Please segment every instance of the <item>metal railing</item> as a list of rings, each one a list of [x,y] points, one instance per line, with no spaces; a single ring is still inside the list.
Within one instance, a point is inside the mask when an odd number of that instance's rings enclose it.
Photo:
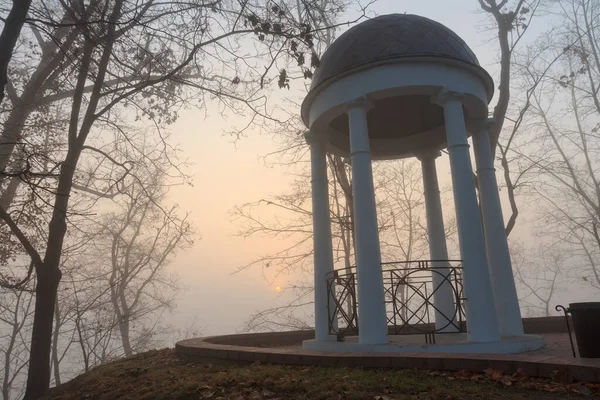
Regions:
[[[396,335],[424,334],[426,343],[435,343],[435,334],[465,331],[465,299],[463,293],[461,260],[419,260],[382,263],[384,294],[389,334]],[[342,340],[343,336],[358,334],[358,304],[356,267],[335,270],[327,276],[329,320],[329,332]],[[436,293],[444,284],[451,289],[453,301],[451,308],[447,304],[443,310],[436,306],[434,299]]]

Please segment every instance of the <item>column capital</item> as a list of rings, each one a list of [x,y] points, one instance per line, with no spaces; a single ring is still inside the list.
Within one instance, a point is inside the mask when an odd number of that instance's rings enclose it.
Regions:
[[[322,139],[320,136],[313,133],[309,130],[306,130],[303,135],[305,139],[306,143],[310,145],[316,143],[323,143]]]
[[[350,101],[344,104],[343,109],[346,113],[352,109],[359,108],[361,108],[367,111],[370,109],[374,108],[374,104],[365,96],[363,96],[356,99]]]
[[[441,152],[439,150],[435,149],[428,149],[426,150],[420,151],[416,153],[415,152],[415,157],[420,161],[435,159],[441,156]]]
[[[442,106],[444,106],[447,102],[455,100],[462,102],[464,98],[464,93],[449,90],[445,87],[444,87],[430,98],[430,101],[435,104]]]

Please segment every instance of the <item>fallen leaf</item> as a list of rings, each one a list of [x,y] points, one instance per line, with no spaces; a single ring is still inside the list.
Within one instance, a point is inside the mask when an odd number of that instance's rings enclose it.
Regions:
[[[498,381],[503,378],[503,373],[499,371],[495,370],[491,368],[487,368],[489,369],[484,370],[485,375],[490,379],[494,381]]]
[[[520,382],[524,381],[528,379],[528,376],[520,367],[512,376],[511,378],[513,382]]]
[[[513,384],[510,376],[502,376],[502,378],[498,381],[505,386],[511,386]]]
[[[593,394],[593,390],[588,387],[584,385],[580,384],[574,387],[572,389],[578,393],[588,396],[592,394]]]

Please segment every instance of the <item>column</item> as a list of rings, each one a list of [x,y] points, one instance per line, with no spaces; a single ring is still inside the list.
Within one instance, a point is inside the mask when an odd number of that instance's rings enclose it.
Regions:
[[[427,222],[430,256],[430,260],[448,260],[448,255],[441,200],[436,168],[435,159],[441,154],[436,149],[418,155],[418,159],[421,161]],[[436,330],[443,332],[456,332],[456,314],[455,297],[451,284],[453,276],[447,262],[432,262],[431,265],[434,269],[432,273],[433,289],[434,293],[435,319]]]
[[[436,98],[436,102],[443,107],[450,162],[460,248],[463,270],[464,292],[467,304],[466,308],[468,333],[469,340],[476,342],[488,342],[500,340],[500,335],[486,256],[483,231],[476,194],[462,106],[462,96],[457,93],[450,93],[446,92]]]
[[[488,132],[488,127],[494,121],[486,120],[473,135],[473,141],[479,187],[480,204],[483,221],[487,254],[500,331],[502,336],[520,336],[524,334],[522,321],[509,250],[495,172],[494,164]]]
[[[367,99],[360,99],[347,104],[345,108],[349,118],[349,130],[351,155],[354,219],[357,272],[358,298],[359,344],[384,344],[388,342],[387,331],[387,320],[384,297],[379,237],[372,169],[367,120],[367,111],[371,107]]]
[[[333,261],[332,238],[330,218],[326,155],[324,145],[321,139],[308,132],[305,136],[307,141],[310,145],[311,163],[311,177],[313,224],[314,257],[315,335],[315,340],[335,340],[335,336],[329,334],[329,321],[327,280],[327,274],[333,270]]]

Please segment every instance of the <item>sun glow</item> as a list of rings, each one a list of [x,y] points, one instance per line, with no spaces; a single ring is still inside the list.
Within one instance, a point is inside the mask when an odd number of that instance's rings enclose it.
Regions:
[[[280,292],[282,289],[282,288],[278,286],[275,288],[276,292]]]

